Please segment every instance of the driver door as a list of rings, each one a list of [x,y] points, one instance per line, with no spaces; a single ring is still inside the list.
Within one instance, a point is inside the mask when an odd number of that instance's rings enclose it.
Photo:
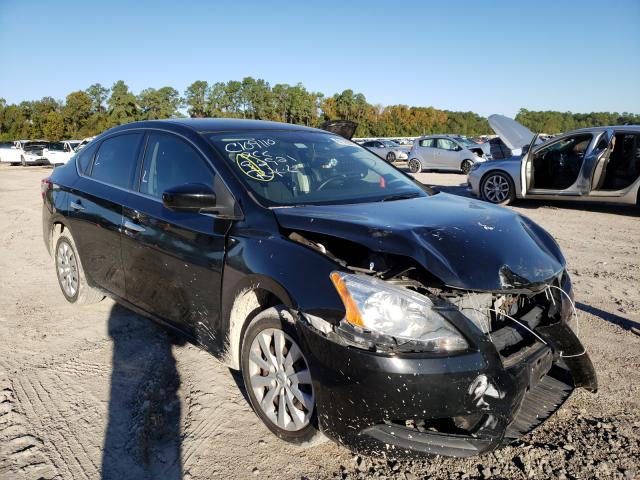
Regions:
[[[448,138],[437,138],[437,147],[436,164],[437,166],[449,169],[455,169],[459,168],[459,146],[452,140]]]
[[[534,146],[538,140],[539,134],[536,134],[532,139],[526,152],[523,156],[521,160],[521,186],[522,196],[524,197],[529,190],[531,189],[533,177],[533,170],[532,166],[533,154]]]
[[[122,255],[126,282],[126,298],[138,307],[161,318],[185,332],[195,340],[215,351],[218,347],[216,338],[220,327],[219,320],[221,281],[227,231],[231,222],[206,213],[170,211],[162,203],[162,193],[171,188],[192,183],[201,183],[215,189],[215,173],[207,161],[191,143],[170,133],[152,132],[147,135],[141,167],[135,190],[127,196],[123,211]]]

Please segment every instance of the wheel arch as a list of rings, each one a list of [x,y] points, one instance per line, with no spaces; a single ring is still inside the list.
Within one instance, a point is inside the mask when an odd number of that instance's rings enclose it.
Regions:
[[[223,362],[229,367],[236,370],[240,370],[240,359],[242,340],[246,330],[252,319],[261,312],[273,306],[282,305],[292,310],[297,310],[297,305],[287,290],[278,282],[268,276],[253,274],[244,277],[234,288],[233,302],[229,302],[229,310],[223,313],[223,317],[226,321],[227,331],[222,357]]]

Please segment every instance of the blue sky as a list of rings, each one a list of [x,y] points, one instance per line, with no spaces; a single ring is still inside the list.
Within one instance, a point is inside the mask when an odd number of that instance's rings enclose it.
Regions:
[[[274,83],[303,83],[308,89],[329,95],[347,88],[364,93],[369,102],[387,105],[398,103],[477,112],[483,115],[498,113],[514,116],[519,108],[581,112],[612,111],[640,113],[640,0],[576,1],[406,1],[248,1],[71,1],[0,0],[0,95],[10,103],[47,96],[63,99],[66,94],[98,82],[108,86],[122,78],[136,94],[143,88],[170,85],[181,91],[194,80],[223,81],[251,76]]]

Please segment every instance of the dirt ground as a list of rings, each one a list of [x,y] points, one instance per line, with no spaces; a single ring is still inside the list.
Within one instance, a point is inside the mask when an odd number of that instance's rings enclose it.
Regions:
[[[516,445],[483,456],[469,459],[436,458],[403,462],[358,456],[330,442],[301,451],[276,439],[257,419],[242,393],[241,380],[209,355],[107,299],[95,306],[79,308],[67,304],[58,288],[53,266],[42,241],[39,181],[50,172],[45,168],[1,167],[0,172],[0,270],[4,276],[0,293],[0,479],[189,478],[403,478],[640,478],[640,220],[631,208],[524,202],[512,208],[539,223],[555,237],[564,251],[574,283],[582,338],[599,373],[600,391],[595,395],[578,390],[556,416]],[[422,173],[419,180],[457,194],[465,194],[462,174]]]

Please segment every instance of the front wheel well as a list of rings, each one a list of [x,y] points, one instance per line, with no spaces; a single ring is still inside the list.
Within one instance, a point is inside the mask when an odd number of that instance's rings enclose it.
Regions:
[[[272,292],[257,285],[240,290],[236,296],[233,303],[229,317],[229,328],[226,345],[225,362],[230,368],[240,370],[240,357],[242,341],[246,330],[253,318],[263,311],[271,307],[285,304],[285,301]]]

